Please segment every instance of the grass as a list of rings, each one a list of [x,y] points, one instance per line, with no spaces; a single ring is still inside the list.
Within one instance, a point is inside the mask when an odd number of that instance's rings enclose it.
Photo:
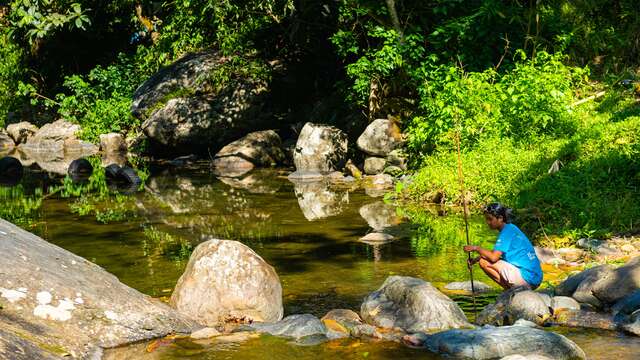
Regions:
[[[525,144],[509,138],[493,138],[480,142],[477,147],[463,153],[463,165],[470,202],[475,209],[488,202],[500,201],[516,209],[519,225],[527,230],[538,243],[573,240],[586,236],[607,237],[614,233],[638,229],[637,216],[640,212],[640,104],[630,92],[613,91],[601,101],[587,103],[572,111],[578,125],[575,133],[559,138],[539,138]],[[461,195],[457,172],[456,152],[441,152],[429,156],[415,175],[412,183],[404,188],[402,195],[409,203],[422,204],[437,199],[447,204],[461,204]],[[549,171],[554,164],[558,165],[556,172]]]

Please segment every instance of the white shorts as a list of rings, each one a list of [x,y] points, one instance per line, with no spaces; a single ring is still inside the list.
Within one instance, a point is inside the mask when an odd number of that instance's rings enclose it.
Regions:
[[[531,288],[531,285],[526,282],[523,278],[519,269],[514,265],[502,260],[500,260],[493,264],[493,267],[497,269],[503,279],[512,286],[521,286]]]

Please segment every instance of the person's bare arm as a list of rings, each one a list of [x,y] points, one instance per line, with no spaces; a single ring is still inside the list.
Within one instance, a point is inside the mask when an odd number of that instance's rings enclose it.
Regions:
[[[493,263],[497,262],[501,257],[503,253],[500,251],[495,250],[497,251],[481,248],[483,247],[472,245],[468,245],[463,247],[464,251],[469,252],[477,252],[480,256],[480,257],[485,259]]]

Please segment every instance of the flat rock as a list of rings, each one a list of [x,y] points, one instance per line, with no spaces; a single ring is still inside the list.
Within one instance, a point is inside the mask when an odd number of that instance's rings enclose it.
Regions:
[[[448,290],[464,291],[468,292],[472,292],[472,287],[471,281],[464,281],[460,282],[453,282],[446,284],[444,288]],[[494,290],[490,286],[477,280],[473,282],[474,288],[476,293],[488,292]]]
[[[201,329],[191,333],[190,337],[193,339],[205,339],[215,337],[221,335],[221,334],[217,329],[213,328],[206,327],[206,328]]]
[[[247,325],[252,329],[259,332],[268,333],[275,336],[291,337],[297,339],[315,335],[326,335],[327,329],[323,323],[316,317],[310,314],[303,314],[299,315],[291,315],[286,317],[280,321],[275,323],[262,323],[258,322]]]
[[[359,241],[366,243],[373,244],[381,244],[391,242],[395,240],[394,236],[386,233],[380,232],[372,232],[360,238]]]
[[[562,335],[527,326],[514,325],[501,327],[486,327],[475,330],[450,330],[430,335],[425,335],[424,346],[432,352],[445,355],[453,358],[487,360],[513,355],[529,356],[534,355],[560,360],[587,359],[586,354],[573,342]]]
[[[380,288],[366,297],[361,307],[360,313],[363,320],[372,325],[383,328],[400,328],[407,332],[417,332],[422,331],[427,332],[453,328],[472,327],[458,305],[427,282],[416,278],[397,276],[392,276],[387,278]]]
[[[605,274],[612,270],[612,265],[605,264],[588,269],[573,275],[569,277],[555,288],[556,295],[563,296],[572,296],[579,286],[586,278],[591,277],[598,278],[601,273]]]
[[[323,322],[327,329],[340,332],[343,332],[347,334],[353,334],[355,326],[363,325],[363,321],[357,313],[351,310],[345,309],[333,309],[326,314],[321,320]]]
[[[169,303],[180,312],[194,319],[204,326],[214,327],[235,319],[272,322],[280,320],[283,314],[282,297],[282,290],[278,276],[273,268],[247,246],[237,241],[213,239],[202,243],[196,247],[190,258],[185,271],[178,281]]]
[[[197,327],[196,323],[157,300],[143,294],[123,284],[115,277],[96,265],[0,219],[0,252],[4,257],[0,264],[0,299],[2,303],[0,314],[0,329],[13,335],[28,336],[30,342],[47,349],[54,348],[78,358],[89,358],[107,348],[160,337],[177,332],[189,333]]]

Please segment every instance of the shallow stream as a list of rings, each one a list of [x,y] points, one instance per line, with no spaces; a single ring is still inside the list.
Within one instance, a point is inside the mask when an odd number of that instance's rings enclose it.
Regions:
[[[152,296],[167,299],[187,263],[191,248],[210,238],[234,239],[247,244],[277,270],[283,287],[285,314],[311,313],[320,317],[333,308],[349,308],[357,311],[365,295],[378,288],[389,275],[401,275],[419,277],[442,288],[447,282],[467,280],[466,255],[460,250],[464,241],[463,222],[452,215],[442,216],[444,210],[435,208],[418,213],[405,211],[384,203],[382,197],[372,197],[352,185],[294,184],[286,180],[286,171],[255,171],[241,179],[217,179],[205,164],[188,168],[152,168],[144,191],[131,195],[109,195],[105,197],[64,197],[61,192],[46,196],[49,182],[29,173],[19,188],[0,189],[3,202],[14,204],[19,200],[38,199],[42,201],[22,225],[51,242],[96,263],[115,275],[124,283]],[[239,343],[179,340],[133,346],[126,350],[126,357],[146,359],[322,359],[326,358],[359,359],[438,359],[435,355],[393,343],[343,340],[312,346],[293,345],[286,340],[266,336]],[[640,359],[640,339],[613,332],[560,328],[553,329],[571,338],[593,359]],[[379,225],[388,226],[397,239],[389,244],[372,245],[358,240]],[[475,243],[490,246],[495,237],[479,218],[472,218],[471,237]],[[473,317],[469,298],[449,292],[452,297]],[[493,299],[495,294],[480,298],[479,304],[485,304]],[[489,279],[475,271],[475,276],[489,285]],[[114,358],[125,356],[125,352],[119,352]]]

